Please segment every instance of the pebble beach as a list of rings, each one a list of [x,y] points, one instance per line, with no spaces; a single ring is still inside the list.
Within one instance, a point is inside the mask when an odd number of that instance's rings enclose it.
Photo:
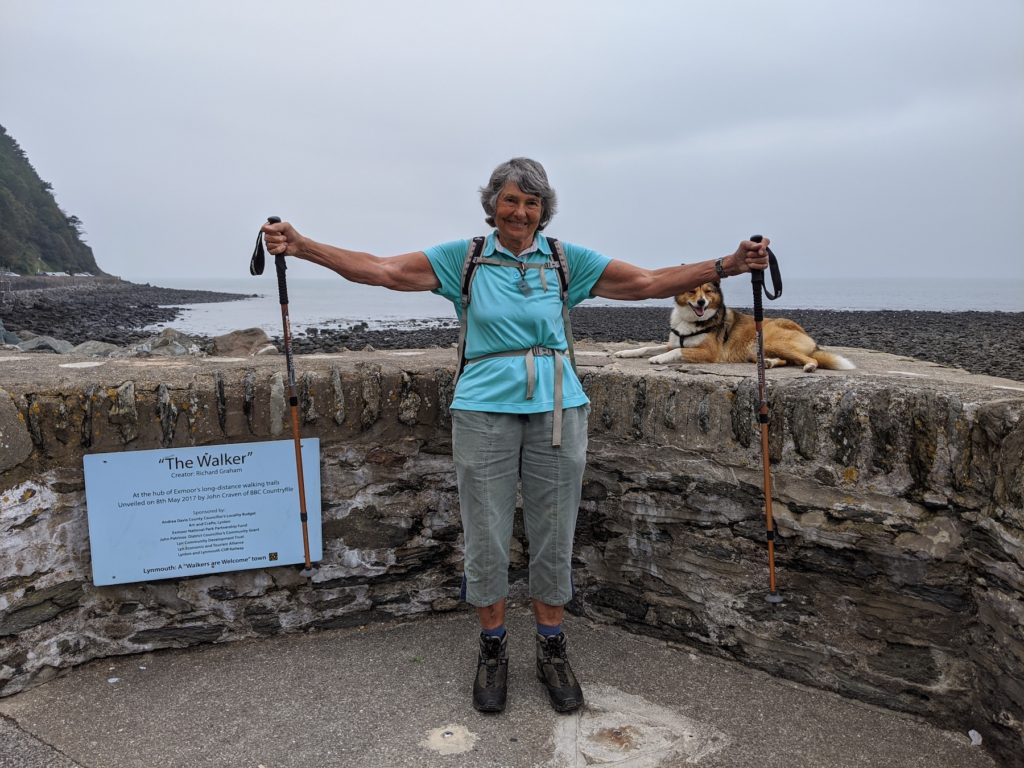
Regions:
[[[871,349],[957,367],[976,373],[1024,381],[1024,312],[942,312],[899,310],[865,311],[797,310],[776,311],[766,308],[765,317],[786,316],[801,324],[822,346],[845,346]],[[147,324],[172,323],[183,305],[247,298],[243,295],[166,288],[111,279],[74,280],[13,278],[0,294],[0,320],[9,332],[27,331],[76,343],[92,340],[124,345],[144,340],[153,334],[142,330]],[[359,325],[345,329],[310,329],[292,340],[296,354],[362,349],[369,346],[379,349],[446,347],[457,342],[457,327],[424,326],[371,330]],[[658,343],[667,338],[669,307],[575,307],[571,316],[575,338],[600,342]],[[210,346],[210,338],[194,337],[201,347]]]

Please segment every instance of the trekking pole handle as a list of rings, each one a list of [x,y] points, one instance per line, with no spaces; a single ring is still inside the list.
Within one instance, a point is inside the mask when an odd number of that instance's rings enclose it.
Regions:
[[[277,276],[280,304],[284,306],[288,304],[287,287],[285,273],[287,267],[285,263],[285,257],[284,253],[275,255],[275,264]],[[266,220],[271,224],[281,223],[281,218],[277,216],[271,216]]]
[[[751,274],[754,291],[755,311],[761,304],[760,300],[762,289],[765,296],[770,300],[774,300],[782,296],[782,281],[777,259],[769,246],[767,252],[769,259],[769,269],[771,277],[772,288],[770,292],[765,283],[763,270],[751,270]],[[755,234],[750,237],[751,242],[759,243],[763,241],[763,235]]]
[[[754,319],[759,325],[763,319],[763,315],[762,292],[764,288],[764,279],[763,270],[752,269],[751,274],[753,293],[753,301]]]

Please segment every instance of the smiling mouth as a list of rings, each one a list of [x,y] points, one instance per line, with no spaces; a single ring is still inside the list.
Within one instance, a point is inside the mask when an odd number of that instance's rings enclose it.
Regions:
[[[694,313],[698,318],[703,317],[705,311],[705,307],[691,304],[691,308]]]

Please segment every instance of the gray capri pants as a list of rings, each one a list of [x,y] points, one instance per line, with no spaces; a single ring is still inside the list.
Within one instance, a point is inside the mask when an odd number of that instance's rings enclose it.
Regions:
[[[508,596],[509,550],[516,504],[516,489],[521,477],[525,527],[530,549],[529,576],[531,597],[549,605],[560,606],[572,599],[571,557],[586,458],[589,404],[563,410],[562,446],[551,446],[552,412],[517,414],[453,410],[453,449],[465,543],[465,599],[478,608],[494,604]]]

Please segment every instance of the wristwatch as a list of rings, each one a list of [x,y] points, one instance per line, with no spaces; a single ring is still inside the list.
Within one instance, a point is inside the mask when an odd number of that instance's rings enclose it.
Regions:
[[[720,280],[721,279],[727,277],[724,267],[724,257],[719,257],[714,263],[715,270]]]

